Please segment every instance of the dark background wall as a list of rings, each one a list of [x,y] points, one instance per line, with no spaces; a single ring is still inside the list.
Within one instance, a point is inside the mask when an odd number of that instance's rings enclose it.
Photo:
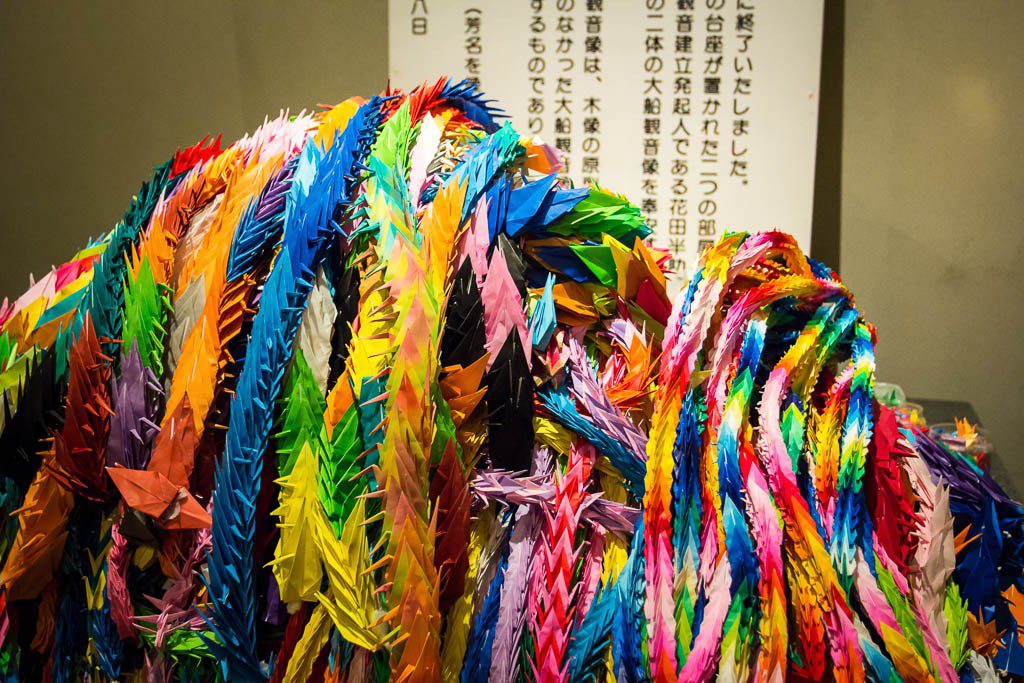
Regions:
[[[1021,181],[1024,139],[1019,113],[1024,107],[1024,3],[994,0],[964,3],[953,0],[846,1],[842,103],[841,272],[867,317],[878,327],[877,359],[880,377],[903,385],[909,395],[969,400],[994,435],[996,446],[1019,491],[1024,483],[1024,297],[1021,275],[1024,247],[1024,190]]]
[[[1020,182],[1024,135],[1017,119],[1024,106],[1023,3],[998,0],[965,3],[952,0],[827,0],[813,252],[840,270],[867,315],[879,327],[879,376],[903,385],[911,395],[969,400],[989,427],[1019,489],[1024,487],[1024,461],[1019,444],[1024,400],[1024,301],[1019,266],[1024,258],[1024,197]],[[88,238],[110,228],[151,166],[205,134],[222,132],[230,140],[286,106],[296,110],[380,90],[387,77],[386,0],[325,0],[313,2],[102,2],[81,3],[0,3],[0,255],[0,295],[15,296],[25,288],[29,272],[41,273],[67,257]]]
[[[0,2],[0,241],[0,296],[16,296],[27,287],[29,272],[40,274],[71,256],[89,238],[111,229],[149,169],[204,135],[222,133],[227,141],[259,125],[267,114],[337,103],[350,95],[376,93],[387,80],[386,3],[381,1],[336,0],[312,2],[120,2],[91,0],[87,2]]]

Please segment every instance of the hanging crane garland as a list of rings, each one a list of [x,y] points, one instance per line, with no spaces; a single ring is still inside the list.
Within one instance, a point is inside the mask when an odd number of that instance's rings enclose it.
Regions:
[[[517,133],[472,84],[444,79],[412,90],[350,100],[314,114],[281,115],[230,146],[207,138],[158,166],[115,227],[0,308],[0,558],[0,670],[5,680],[473,681],[912,680],[987,680],[1024,673],[1024,511],[984,470],[874,401],[874,331],[835,272],[806,257],[784,233],[728,234],[709,250],[672,303],[666,254],[651,245],[645,219],[626,199],[600,187],[572,188],[562,177],[558,151]]]

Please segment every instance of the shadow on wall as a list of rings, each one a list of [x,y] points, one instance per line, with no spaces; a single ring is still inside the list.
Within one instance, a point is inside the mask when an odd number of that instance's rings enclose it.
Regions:
[[[813,202],[811,256],[835,269],[839,269],[841,238],[840,234],[842,175],[844,23],[845,0],[826,0],[824,8],[822,62],[820,73],[818,129],[815,168],[814,198]]]

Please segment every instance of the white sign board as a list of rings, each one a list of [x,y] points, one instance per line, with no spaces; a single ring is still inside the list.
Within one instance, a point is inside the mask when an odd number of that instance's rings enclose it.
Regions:
[[[674,270],[689,274],[702,250],[727,231],[778,228],[794,234],[806,250],[810,245],[823,10],[823,0],[389,0],[390,80],[395,87],[407,89],[441,75],[478,80],[483,91],[505,109],[520,134],[536,136],[562,150],[567,163],[566,175],[576,184],[595,182],[625,195],[642,208],[655,232],[655,244],[672,251]]]

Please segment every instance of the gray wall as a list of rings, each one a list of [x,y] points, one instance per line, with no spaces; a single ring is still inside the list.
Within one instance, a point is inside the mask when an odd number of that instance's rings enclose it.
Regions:
[[[1024,25],[1024,3],[996,0],[968,3],[945,0],[850,0],[828,0],[818,196],[815,209],[816,251],[839,268],[868,316],[879,327],[879,375],[904,385],[911,394],[971,400],[991,430],[1021,489],[1024,473],[1020,452],[1024,319],[1019,270],[1024,251],[1020,170],[1024,147],[1018,113],[1024,109],[1024,62],[1019,45]],[[385,1],[325,0],[321,2],[3,3],[0,7],[0,99],[4,105],[0,136],[0,255],[0,292],[15,295],[25,288],[26,277],[68,257],[86,238],[110,228],[149,167],[206,133],[223,132],[228,139],[259,124],[265,114],[377,91],[387,78]]]
[[[880,377],[901,384],[911,395],[969,400],[994,434],[996,445],[1019,490],[1024,482],[1024,454],[1021,447],[1024,407],[1024,299],[1021,266],[1024,259],[1024,194],[1021,181],[1024,139],[1019,113],[1024,109],[1024,55],[1020,46],[1024,27],[1024,3],[996,0],[963,3],[954,0],[846,1],[841,196],[841,274],[878,330],[877,358]]]

